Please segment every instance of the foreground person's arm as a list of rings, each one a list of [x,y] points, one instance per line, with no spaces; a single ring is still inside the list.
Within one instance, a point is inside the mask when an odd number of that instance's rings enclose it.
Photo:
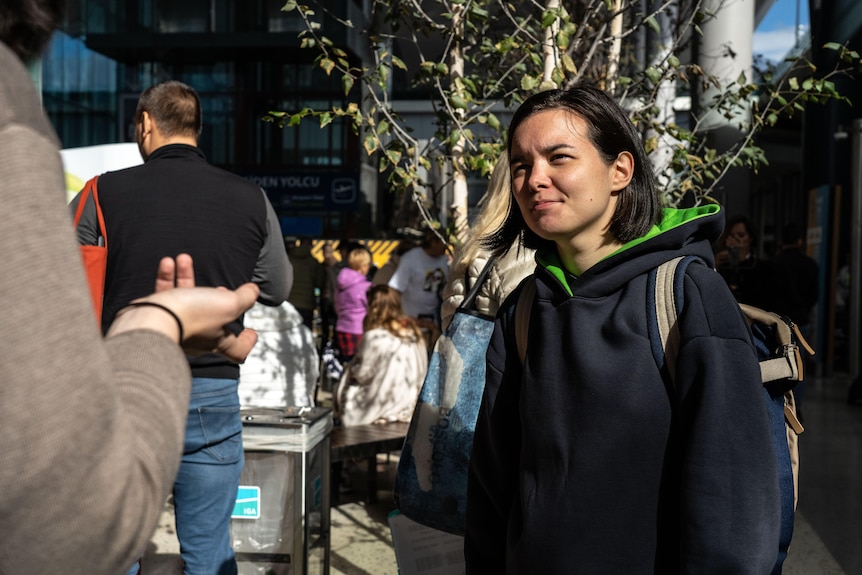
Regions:
[[[0,173],[7,184],[2,191],[6,213],[0,232],[0,244],[5,252],[0,282],[4,329],[0,331],[0,363],[3,369],[0,405],[0,494],[0,541],[0,573],[116,573],[127,567],[149,540],[172,484],[180,460],[191,379],[186,356],[177,344],[178,324],[168,313],[153,307],[133,308],[104,341],[99,333],[67,209],[63,201],[64,182],[55,140],[44,119],[25,118],[25,123],[0,123]],[[225,344],[238,356],[250,338],[218,340],[223,333],[205,326],[203,309],[194,305],[190,289],[149,295],[179,315],[188,340],[204,334],[212,347]],[[229,315],[257,297],[256,288],[241,288],[242,292],[219,291],[229,299],[217,314]]]

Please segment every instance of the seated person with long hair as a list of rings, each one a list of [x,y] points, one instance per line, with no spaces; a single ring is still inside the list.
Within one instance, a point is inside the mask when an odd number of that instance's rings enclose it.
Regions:
[[[352,359],[338,387],[336,412],[343,425],[348,426],[399,421],[407,422],[411,418],[427,368],[427,352],[421,332],[413,319],[405,315],[401,306],[401,297],[398,291],[385,285],[377,285],[368,290],[368,310],[363,322],[364,334]]]

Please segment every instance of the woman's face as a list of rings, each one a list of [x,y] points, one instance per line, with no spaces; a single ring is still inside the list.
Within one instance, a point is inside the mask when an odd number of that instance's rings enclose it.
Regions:
[[[633,161],[630,154],[621,153],[617,160],[608,165],[588,137],[588,126],[582,118],[566,110],[546,110],[529,117],[518,126],[513,134],[511,150],[511,170],[514,195],[526,223],[532,231],[542,238],[556,242],[558,246],[578,244],[586,248],[606,243],[610,223],[616,208],[618,193],[630,182],[632,169],[621,169],[620,158],[629,168]]]
[[[751,243],[751,238],[744,223],[738,222],[731,227],[726,239],[726,244],[729,247],[744,248],[749,248]]]

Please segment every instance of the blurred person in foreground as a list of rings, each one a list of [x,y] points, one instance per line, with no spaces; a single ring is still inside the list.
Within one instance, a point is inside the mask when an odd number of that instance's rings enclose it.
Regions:
[[[572,573],[638,575],[680,573],[759,575],[771,572],[779,553],[780,505],[776,462],[759,365],[748,327],[724,280],[714,271],[711,245],[723,229],[723,214],[717,204],[688,209],[664,208],[639,134],[619,104],[599,88],[581,85],[565,90],[548,90],[529,97],[514,114],[507,134],[513,204],[503,225],[487,239],[491,253],[504,254],[516,239],[536,250],[535,293],[530,301],[518,302],[523,283],[499,309],[487,355],[486,385],[475,430],[468,485],[465,546],[466,572],[518,574],[568,575]],[[706,264],[689,265],[680,278],[686,302],[678,317],[679,345],[672,383],[653,354],[648,306],[650,271],[681,254],[699,256]],[[531,305],[523,362],[516,346],[516,305]]]
[[[456,310],[472,287],[488,261],[490,253],[482,244],[482,239],[500,227],[505,219],[512,201],[508,157],[504,152],[493,169],[486,193],[480,201],[481,210],[472,227],[470,237],[455,255],[449,276],[449,281],[443,291],[441,311],[442,330],[445,332]],[[512,248],[494,262],[490,273],[475,300],[475,311],[493,317],[504,300],[526,276],[530,275],[535,268],[535,250],[519,247],[516,241]]]
[[[160,259],[150,294],[137,299],[118,313],[103,339],[94,317],[91,299],[64,196],[65,184],[56,135],[43,113],[32,81],[22,63],[38,58],[63,14],[64,1],[27,0],[0,4],[0,173],[7,212],[0,230],[0,245],[7,247],[0,282],[4,328],[0,337],[0,363],[4,372],[0,405],[0,450],[4,457],[0,473],[0,541],[0,573],[101,575],[120,572],[147,545],[162,511],[180,462],[191,383],[187,353],[218,351],[234,361],[242,361],[255,342],[255,334],[247,329],[235,336],[224,327],[254,303],[260,289],[250,282],[232,290],[194,287],[193,261],[186,255]]]

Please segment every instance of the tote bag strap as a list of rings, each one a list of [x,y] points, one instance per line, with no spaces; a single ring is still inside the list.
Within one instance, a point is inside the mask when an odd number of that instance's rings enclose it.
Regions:
[[[460,310],[472,310],[475,303],[475,300],[482,286],[490,273],[493,266],[496,261],[496,256],[490,256],[487,261],[472,287],[471,286],[458,308]],[[467,286],[468,274],[465,274],[465,287]]]

